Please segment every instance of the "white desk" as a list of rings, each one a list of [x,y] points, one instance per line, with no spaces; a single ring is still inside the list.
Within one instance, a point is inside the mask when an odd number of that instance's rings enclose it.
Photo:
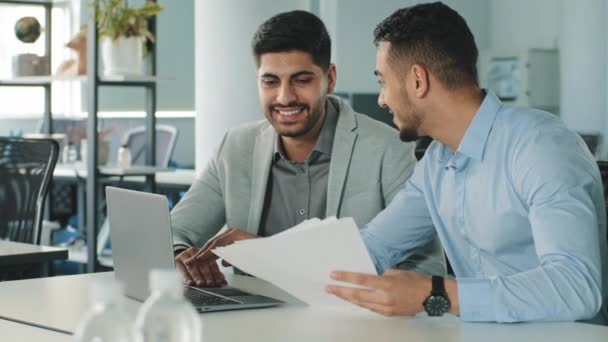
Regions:
[[[124,176],[123,181],[128,182],[145,183],[145,177],[141,174],[154,174],[156,178],[156,184],[160,186],[188,188],[194,181],[196,173],[194,169],[174,169],[151,167],[135,167],[127,169],[121,169],[116,167],[106,166],[101,166],[99,172],[105,176]],[[86,179],[87,175],[87,171],[85,165],[77,163],[75,164],[57,164],[53,174],[53,178],[71,180]]]
[[[511,342],[542,341],[560,342],[565,341],[605,342],[608,337],[608,328],[580,323],[497,324],[464,323],[454,316],[433,319],[422,315],[412,318],[387,318],[377,315],[348,314],[318,310],[296,303],[292,297],[268,283],[254,278],[234,275],[228,277],[230,284],[252,291],[286,301],[290,303],[281,307],[262,309],[201,314],[204,330],[204,342],[225,341],[279,341],[283,342],[340,341],[400,341],[465,341],[470,342],[507,341]],[[113,272],[28,280],[0,283],[0,316],[61,331],[72,332],[88,305],[88,287],[95,278],[113,277]],[[129,299],[126,306],[133,315],[140,303]]]
[[[44,263],[56,260],[64,260],[68,258],[68,249],[22,243],[10,241],[0,241],[0,266],[35,263]]]
[[[123,169],[117,167],[107,166],[101,166],[99,170],[109,183],[120,178],[120,183],[127,185],[137,185],[146,183],[146,179],[145,175],[154,175],[157,188],[161,188],[167,190],[172,190],[185,191],[192,185],[196,177],[196,173],[194,169],[174,169],[143,166],[135,166],[131,168]],[[57,164],[53,174],[54,180],[65,181],[77,184],[77,200],[78,226],[84,229],[85,225],[85,205],[86,197],[85,193],[86,189],[85,184],[87,173],[86,166],[81,163],[75,163],[71,164]],[[87,263],[87,254],[88,248],[93,248],[93,246],[75,246],[70,248],[70,255],[69,260],[85,264]],[[110,257],[98,256],[98,261],[102,266],[109,267],[114,266]]]
[[[57,342],[72,342],[74,336],[45,329],[35,327],[28,325],[0,319],[0,331],[3,341],[34,341]]]
[[[0,240],[0,279],[5,266],[8,270],[15,270],[28,264],[34,264],[36,267],[36,276],[48,276],[49,263],[54,260],[64,260],[68,258],[68,251],[67,249],[37,245]]]

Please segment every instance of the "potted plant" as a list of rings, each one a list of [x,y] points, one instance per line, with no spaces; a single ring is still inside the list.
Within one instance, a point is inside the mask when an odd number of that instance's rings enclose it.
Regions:
[[[164,8],[155,2],[148,1],[140,8],[129,7],[127,0],[94,0],[92,4],[97,12],[96,19],[99,32],[101,53],[105,76],[132,76],[141,75],[143,67],[144,47],[146,40],[154,42],[154,36],[148,29],[148,18],[157,14]]]

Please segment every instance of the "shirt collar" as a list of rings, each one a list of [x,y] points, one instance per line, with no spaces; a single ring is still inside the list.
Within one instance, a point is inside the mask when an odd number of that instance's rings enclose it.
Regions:
[[[482,160],[485,147],[496,117],[502,104],[495,94],[490,91],[485,91],[486,93],[485,97],[464,135],[457,151],[471,158],[478,160]]]
[[[331,152],[333,147],[333,143],[338,117],[337,110],[331,101],[326,101],[325,116],[322,127],[313,150],[331,157]],[[288,161],[279,135],[277,135],[274,150],[274,159],[281,158]]]

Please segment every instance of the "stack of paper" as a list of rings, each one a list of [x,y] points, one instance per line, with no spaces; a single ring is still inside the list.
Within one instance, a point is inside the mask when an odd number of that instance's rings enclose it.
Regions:
[[[360,236],[358,228],[352,218],[329,218],[324,220],[315,219],[306,221],[288,230],[270,237],[239,241],[229,246],[218,248],[212,251],[217,255],[243,271],[272,283],[311,306],[339,308],[352,308],[354,305],[324,292],[327,284],[341,284],[330,278],[330,272],[338,270],[377,274],[374,265]]]

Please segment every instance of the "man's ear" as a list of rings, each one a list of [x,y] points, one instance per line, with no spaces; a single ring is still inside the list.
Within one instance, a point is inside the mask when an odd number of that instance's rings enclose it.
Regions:
[[[329,65],[327,73],[327,79],[328,85],[327,90],[327,94],[330,94],[334,92],[336,84],[337,76],[337,70],[335,64],[334,65],[333,63]]]
[[[420,64],[415,64],[410,68],[413,78],[412,82],[414,83],[414,93],[417,98],[421,98],[425,96],[428,92],[430,88],[430,79],[428,70],[424,66]]]

